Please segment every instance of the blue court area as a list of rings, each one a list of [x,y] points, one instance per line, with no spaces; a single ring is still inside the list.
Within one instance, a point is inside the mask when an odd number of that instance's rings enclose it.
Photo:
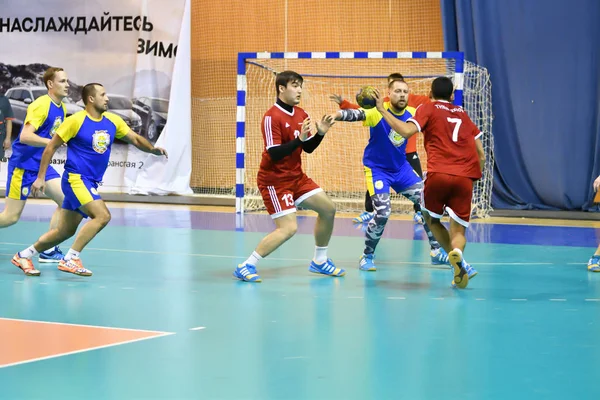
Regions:
[[[90,279],[59,272],[54,264],[37,264],[43,275],[28,278],[9,262],[15,252],[31,244],[46,229],[53,206],[30,203],[20,223],[1,231],[0,318],[164,332],[164,336],[34,361],[0,367],[0,399],[512,399],[599,399],[600,393],[596,372],[600,361],[600,274],[589,273],[585,266],[598,241],[596,228],[476,223],[470,228],[466,259],[480,272],[465,291],[451,289],[451,270],[431,265],[424,233],[409,220],[390,220],[377,252],[378,272],[359,272],[357,268],[362,249],[362,231],[355,228],[349,218],[338,218],[329,256],[348,273],[341,279],[308,274],[307,267],[313,253],[313,217],[299,217],[299,234],[258,266],[264,282],[252,284],[232,280],[231,273],[273,226],[268,215],[246,215],[242,223],[233,213],[192,211],[172,206],[110,206],[114,219],[81,255],[85,266],[95,273]],[[85,341],[85,337],[34,334],[31,339],[51,346],[63,341]],[[5,329],[0,335],[6,341],[12,333]]]

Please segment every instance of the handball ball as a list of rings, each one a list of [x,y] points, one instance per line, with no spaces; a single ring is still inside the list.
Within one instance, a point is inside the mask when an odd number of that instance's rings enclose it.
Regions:
[[[358,104],[361,108],[368,109],[375,107],[375,100],[373,94],[375,89],[371,86],[364,86],[359,91],[356,96],[356,100]]]

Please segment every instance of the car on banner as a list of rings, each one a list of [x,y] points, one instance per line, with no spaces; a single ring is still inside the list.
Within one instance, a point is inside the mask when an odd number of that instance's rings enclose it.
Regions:
[[[133,102],[127,97],[122,95],[106,93],[109,99],[108,104],[108,111],[109,111],[121,117],[128,126],[137,134],[141,134],[142,122],[141,118],[133,109]],[[81,100],[76,103],[83,107],[83,101]],[[118,139],[117,138],[116,143],[126,143]]]
[[[166,123],[168,115],[169,101],[166,99],[151,97],[140,97],[133,100],[133,110],[141,117],[142,123],[142,135],[146,137],[151,143],[155,143],[162,132]]]
[[[48,90],[43,86],[19,86],[7,89],[5,96],[8,98],[12,108],[14,116],[12,134],[13,141],[19,134],[26,116],[28,106],[36,99],[48,93]],[[67,117],[83,109],[82,107],[72,102],[67,98],[63,99],[67,113]]]

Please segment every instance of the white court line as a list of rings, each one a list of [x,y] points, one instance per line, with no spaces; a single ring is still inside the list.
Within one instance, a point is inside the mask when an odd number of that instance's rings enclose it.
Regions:
[[[246,259],[246,256],[222,255],[217,254],[197,253],[164,252],[148,250],[113,249],[107,248],[96,248],[90,247],[85,249],[87,250],[123,253],[146,254],[167,255],[171,255],[197,257],[215,258],[236,259]],[[555,265],[559,264],[564,265],[564,263],[536,262],[515,262],[511,263],[505,262],[476,262],[472,260],[468,261],[473,265],[504,265],[508,266],[515,265]],[[392,264],[390,265],[403,264],[431,265],[431,262],[405,261],[378,261],[379,264]],[[269,257],[268,260],[285,261],[306,261],[306,258],[285,258]],[[28,246],[31,244],[0,242],[0,244]],[[353,259],[343,260],[337,260],[337,262],[344,263],[352,263],[356,261],[354,258]],[[0,253],[2,255],[13,256],[13,254]],[[577,263],[573,265],[581,265],[581,263]]]
[[[514,298],[512,299],[510,300],[512,301],[529,301],[526,299]]]
[[[403,297],[387,297],[387,299],[392,300],[404,300],[407,298]]]
[[[175,334],[175,332],[169,332],[149,330],[138,329],[128,328],[123,328],[103,326],[91,325],[78,324],[58,322],[45,321],[22,319],[8,318],[0,317],[0,320],[20,322],[24,322],[55,325],[61,325],[81,327],[97,328],[113,330],[141,332],[163,334]]]
[[[137,329],[119,328],[99,326],[64,323],[20,319],[4,318],[0,318],[0,320],[46,324],[61,325],[96,328],[125,331],[132,331],[153,333],[157,333],[156,336],[134,339],[117,343],[92,347],[80,350],[69,352],[56,354],[48,356],[29,359],[9,364],[0,365],[0,369],[3,368],[30,363],[75,354],[91,351],[104,348],[113,347],[136,342],[175,334],[175,332],[167,332],[144,330]]]
[[[206,329],[206,327],[200,326],[201,327],[197,327],[189,329],[191,331],[195,331],[202,330]]]

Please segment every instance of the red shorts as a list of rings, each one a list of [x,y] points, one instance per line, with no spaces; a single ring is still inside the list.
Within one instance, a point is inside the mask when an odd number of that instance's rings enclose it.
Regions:
[[[304,174],[299,178],[292,181],[276,183],[272,186],[257,184],[267,210],[273,219],[295,212],[296,212],[296,206],[313,195],[323,190],[309,177]]]
[[[434,218],[441,218],[446,210],[450,217],[463,226],[468,227],[470,217],[473,186],[473,181],[471,178],[446,174],[437,172],[428,172],[425,179],[422,203],[422,207]]]

